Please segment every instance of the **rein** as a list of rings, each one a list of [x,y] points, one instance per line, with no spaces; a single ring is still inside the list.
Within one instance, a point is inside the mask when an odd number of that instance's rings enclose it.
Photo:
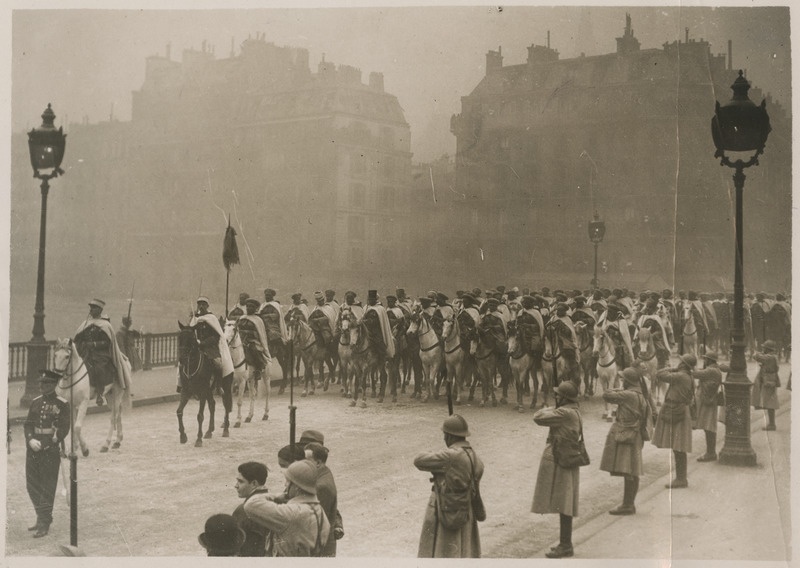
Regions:
[[[196,368],[192,373],[188,373],[186,368],[189,364],[191,355],[191,353],[182,353],[179,358],[179,362],[185,376],[189,379],[193,378],[200,370],[202,366],[204,358],[203,352],[198,348],[197,350],[199,354],[198,364]],[[184,355],[186,358],[186,364],[184,365],[183,361]]]
[[[418,329],[417,327],[416,335],[420,338],[434,331],[432,326],[424,318],[419,322],[417,323]],[[430,346],[426,348],[419,347],[421,352],[426,352],[430,351],[439,346],[439,342],[437,341]],[[420,332],[422,328],[422,321],[424,321],[428,324],[428,328],[425,332],[421,333]]]
[[[61,386],[61,381],[63,381],[67,376],[62,377],[57,386],[63,390],[71,389],[87,376],[88,376],[88,368],[77,380],[66,386]],[[63,373],[70,367],[72,359],[73,353],[72,349],[70,349],[70,353],[67,362],[67,364],[63,370],[59,369],[54,369],[58,372]],[[85,367],[85,362],[82,362],[79,368],[68,375],[70,377],[72,377]]]
[[[238,329],[234,325],[234,334],[230,341],[227,342],[229,348],[236,349],[241,347],[243,350],[243,346],[240,340],[239,345],[234,345],[235,340],[239,336]],[[243,353],[243,357],[242,361],[237,364],[234,364],[234,370],[235,370],[243,366],[246,362],[246,358]]]
[[[614,364],[616,359],[612,355],[610,362],[606,364],[601,363],[599,360],[597,364],[602,368],[607,368]],[[609,348],[604,351],[599,353],[599,358],[603,358],[606,355],[611,354],[611,349]],[[604,347],[607,347],[604,340],[602,342]]]

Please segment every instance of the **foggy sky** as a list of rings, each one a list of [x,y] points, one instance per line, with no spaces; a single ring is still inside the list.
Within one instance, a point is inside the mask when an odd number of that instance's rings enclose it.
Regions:
[[[733,67],[747,69],[748,79],[788,106],[791,80],[788,9],[782,8],[556,7],[462,7],[442,6],[434,7],[384,7],[362,8],[163,10],[13,10],[12,15],[12,110],[11,125],[14,132],[39,125],[41,111],[51,102],[58,117],[57,125],[79,122],[86,116],[91,123],[110,119],[130,120],[131,93],[143,84],[146,56],[166,54],[166,45],[171,42],[171,59],[181,61],[183,48],[200,48],[204,40],[214,47],[217,60],[230,57],[232,38],[236,56],[242,41],[261,32],[274,44],[308,48],[313,73],[324,52],[327,61],[361,68],[364,83],[372,70],[384,73],[386,91],[397,96],[411,127],[414,161],[424,161],[455,151],[455,138],[449,132],[449,116],[460,111],[460,98],[470,93],[484,75],[485,51],[501,46],[505,65],[524,63],[529,44],[545,45],[549,29],[551,47],[559,51],[561,59],[612,53],[625,25],[625,12],[631,13],[633,30],[643,49],[661,47],[663,43],[684,38],[688,26],[690,39],[708,39],[713,54],[727,53],[727,39],[733,39]],[[722,102],[729,100],[730,92],[718,95]]]

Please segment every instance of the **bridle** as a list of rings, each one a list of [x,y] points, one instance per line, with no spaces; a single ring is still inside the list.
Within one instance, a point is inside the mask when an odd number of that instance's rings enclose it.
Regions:
[[[179,358],[179,364],[185,376],[189,379],[193,378],[200,370],[203,364],[205,356],[203,352],[198,347],[197,350],[199,355],[197,367],[193,372],[189,373],[187,370],[190,360],[191,354],[191,349],[183,348]],[[196,332],[192,329],[191,331],[196,341]],[[186,362],[184,365],[184,356],[186,358]]]
[[[605,349],[605,351],[598,351],[599,359],[602,359],[606,355],[612,352],[611,348],[607,346],[605,340],[607,336],[603,331],[599,337],[601,343]],[[610,366],[615,363],[616,359],[615,357],[612,357],[610,362],[606,364],[601,363],[598,359],[598,365],[602,368],[606,368]]]
[[[78,369],[72,372],[68,375],[64,374],[71,366],[74,346],[70,342],[68,347],[63,347],[58,350],[69,349],[69,355],[67,359],[67,363],[64,369],[53,369],[63,375],[59,381],[57,387],[63,390],[67,390],[72,388],[82,380],[88,376],[88,369],[75,381],[65,386],[61,384],[66,378],[75,376],[80,370],[85,368],[85,362],[83,361]]]
[[[235,349],[239,347],[243,348],[244,347],[241,341],[237,325],[233,325],[233,334],[231,338],[227,343],[229,348]],[[242,358],[243,357],[242,361],[237,364],[234,364],[234,370],[239,368],[246,364],[246,358],[243,352]],[[234,345],[236,341],[238,337],[239,339],[238,345]]]

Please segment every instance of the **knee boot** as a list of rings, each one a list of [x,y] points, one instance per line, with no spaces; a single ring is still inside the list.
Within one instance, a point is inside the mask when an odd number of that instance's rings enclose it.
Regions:
[[[628,515],[635,514],[635,510],[634,501],[636,493],[638,489],[638,477],[628,476],[624,476],[624,496],[622,505],[610,511],[609,514],[614,515]]]
[[[706,443],[707,449],[705,455],[699,457],[697,461],[700,462],[714,461],[717,459],[716,448],[716,432],[706,431],[705,430]]]
[[[545,554],[547,558],[560,558],[573,556],[574,552],[571,540],[572,534],[572,517],[564,514],[560,514],[560,540],[559,545],[553,548]]]
[[[773,431],[776,430],[775,415],[775,409],[767,409],[768,420],[768,424],[765,428],[765,430]]]
[[[665,486],[667,488],[684,488],[688,487],[687,470],[687,453],[673,450],[675,461],[675,465],[676,475],[673,481]]]

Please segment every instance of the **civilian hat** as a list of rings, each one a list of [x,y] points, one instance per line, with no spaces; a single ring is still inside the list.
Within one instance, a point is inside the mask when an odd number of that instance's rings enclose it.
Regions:
[[[307,430],[302,433],[299,442],[302,445],[314,442],[324,445],[324,436],[321,432],[314,430]]]
[[[231,515],[225,514],[215,514],[208,518],[205,524],[205,531],[198,536],[198,540],[203,547],[210,551],[221,553],[233,554],[240,549],[245,539],[245,534],[236,521]]]

